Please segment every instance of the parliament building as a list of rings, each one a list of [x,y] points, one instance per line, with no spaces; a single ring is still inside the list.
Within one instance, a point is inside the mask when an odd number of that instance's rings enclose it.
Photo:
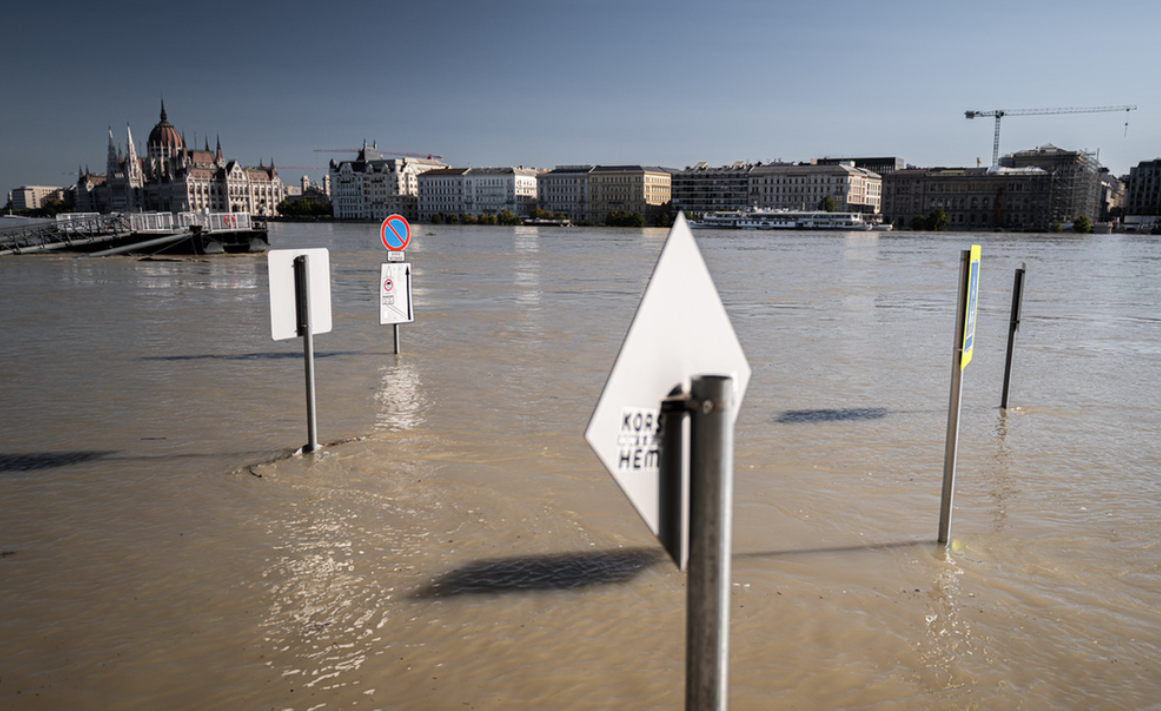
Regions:
[[[128,126],[125,148],[115,144],[112,129],[109,133],[106,172],[102,175],[79,170],[76,195],[77,210],[81,212],[242,212],[257,216],[276,216],[278,204],[285,198],[285,190],[274,166],[244,167],[235,160],[225,161],[219,139],[215,150],[211,151],[207,139],[202,150],[188,147],[183,136],[169,121],[162,101],[159,121],[150,132],[146,145],[146,155],[139,157]]]

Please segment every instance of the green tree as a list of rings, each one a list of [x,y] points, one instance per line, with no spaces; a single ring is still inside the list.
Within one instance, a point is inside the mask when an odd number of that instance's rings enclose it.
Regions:
[[[926,218],[922,215],[916,215],[911,219],[909,227],[913,231],[922,231],[926,230]]]
[[[292,201],[284,200],[277,205],[277,212],[283,216],[309,218],[331,217],[333,213],[331,202],[318,202],[311,200],[300,200]]]
[[[611,212],[605,220],[605,224],[609,226],[628,227],[644,227],[646,224],[644,216],[638,212],[632,212],[616,210]]]
[[[1055,220],[1051,223],[1050,230],[1053,233],[1060,233],[1062,230],[1062,226],[1060,220]]]
[[[949,218],[945,211],[941,208],[934,208],[928,215],[925,221],[927,230],[932,231],[946,231],[949,222]]]
[[[818,209],[825,212],[832,213],[837,210],[837,202],[834,197],[830,195],[825,195],[819,202]]]
[[[39,207],[40,216],[49,217],[53,217],[58,214],[67,211],[62,201],[57,199],[47,199],[42,202],[40,209]]]
[[[443,215],[439,213],[434,213],[431,220],[432,224],[443,224]]]
[[[1093,228],[1091,222],[1087,216],[1082,215],[1074,220],[1073,228],[1076,233],[1083,234],[1091,233]]]

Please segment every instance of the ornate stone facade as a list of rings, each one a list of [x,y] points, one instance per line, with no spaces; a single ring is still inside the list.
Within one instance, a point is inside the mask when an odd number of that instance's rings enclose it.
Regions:
[[[377,149],[377,141],[368,147],[365,140],[354,161],[333,161],[328,165],[334,218],[353,220],[381,220],[396,213],[410,220],[417,220],[419,215],[418,176],[429,171],[445,169],[449,166],[434,158],[402,157],[388,158]]]
[[[211,151],[207,139],[203,150],[189,148],[181,134],[168,122],[163,101],[159,123],[150,131],[145,157],[139,157],[129,127],[125,150],[115,144],[112,130],[109,131],[106,173],[102,176],[80,171],[77,183],[77,207],[83,211],[116,212],[155,211],[172,212],[206,211],[215,212],[243,212],[258,216],[276,216],[278,204],[285,198],[285,191],[272,160],[270,166],[244,167],[235,160],[227,161],[223,158],[219,139],[215,151]]]

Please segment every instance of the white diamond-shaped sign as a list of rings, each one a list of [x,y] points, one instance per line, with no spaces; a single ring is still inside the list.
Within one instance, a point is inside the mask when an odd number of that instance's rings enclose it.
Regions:
[[[705,263],[683,215],[677,216],[585,432],[585,438],[653,533],[658,535],[660,517],[658,423],[662,401],[676,391],[689,392],[691,378],[703,375],[725,375],[733,378],[735,399],[730,416],[735,419],[752,373]]]

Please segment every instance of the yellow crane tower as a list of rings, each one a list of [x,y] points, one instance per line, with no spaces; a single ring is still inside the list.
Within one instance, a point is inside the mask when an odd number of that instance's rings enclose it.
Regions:
[[[1001,119],[1005,116],[1034,115],[1066,114],[1123,111],[1127,112],[1138,108],[1134,105],[1125,105],[1123,106],[1113,106],[1073,108],[1025,109],[1009,110],[975,111],[969,110],[965,112],[966,118],[970,118],[995,116],[995,127],[992,166],[998,166]]]

